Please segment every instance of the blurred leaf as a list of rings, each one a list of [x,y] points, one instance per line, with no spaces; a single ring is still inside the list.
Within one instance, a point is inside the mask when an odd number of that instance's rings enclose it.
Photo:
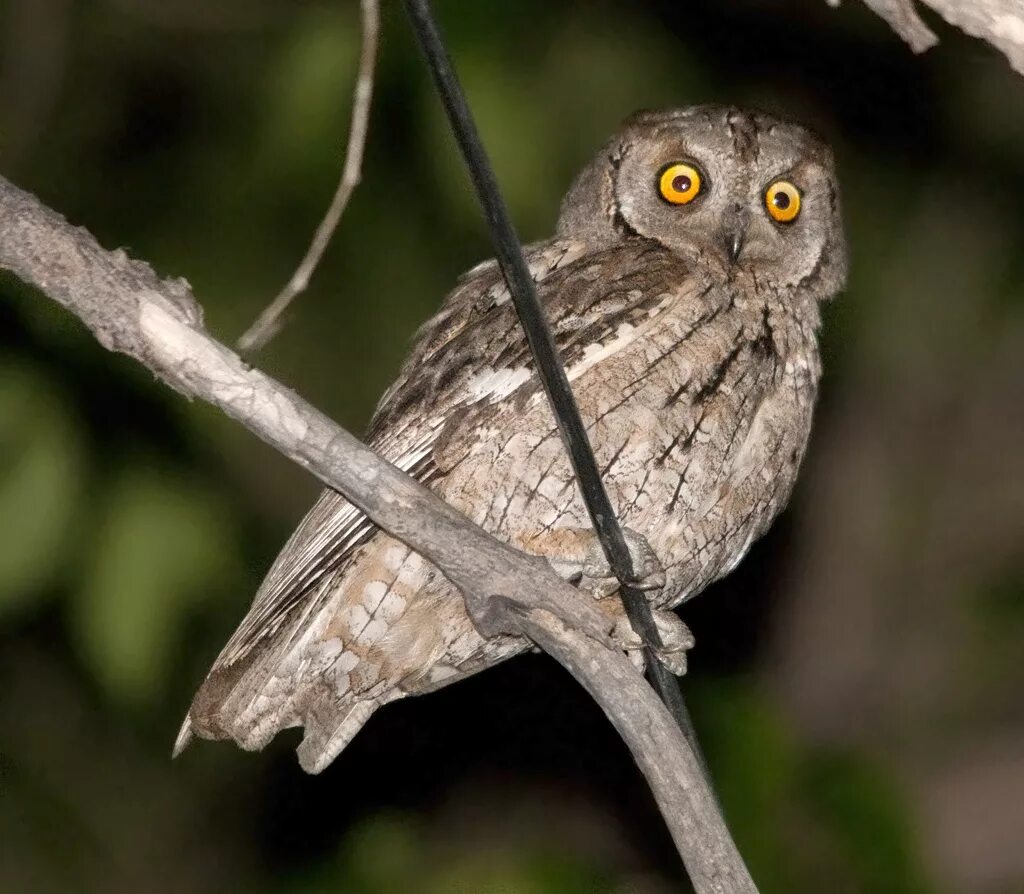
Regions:
[[[832,844],[842,861],[842,876],[848,880],[848,889],[876,894],[921,894],[932,889],[926,882],[920,862],[920,851],[911,831],[914,827],[903,800],[881,767],[852,754],[823,750],[807,758],[802,771],[802,791],[813,815],[824,831],[830,833]]]
[[[208,490],[191,481],[148,469],[130,469],[112,484],[104,505],[96,507],[97,531],[89,551],[90,561],[73,608],[74,631],[85,660],[107,691],[119,700],[137,703],[154,697],[163,684],[187,613],[209,590],[222,584],[237,555],[233,529]]]
[[[988,582],[984,582],[961,603],[965,618],[964,629],[966,634],[962,639],[958,651],[961,657],[958,676],[971,693],[967,703],[976,710],[984,706],[989,697],[1003,689],[1010,689],[1010,697],[1014,699],[1016,672],[1020,665],[1021,643],[1024,639],[1024,577],[1020,569],[1008,569]]]
[[[920,852],[910,831],[914,827],[905,804],[881,767],[861,758],[824,749],[801,747],[788,735],[783,719],[755,686],[740,679],[703,683],[694,690],[696,709],[713,776],[738,845],[763,893],[820,889],[822,878],[836,879],[829,887],[838,892],[869,891],[875,894],[919,894],[929,890],[919,863]]]
[[[994,633],[1006,636],[1018,636],[1024,629],[1024,573],[1019,569],[1010,569],[1007,573],[994,579],[978,593],[977,598],[971,602],[978,623]]]
[[[781,720],[751,681],[740,678],[706,683],[695,689],[695,708],[713,776],[730,826],[747,863],[765,893],[792,890],[792,875],[781,835],[783,815],[788,809],[799,758]],[[775,820],[766,826],[767,816]]]
[[[71,527],[81,491],[82,445],[70,411],[53,387],[30,366],[7,363],[0,366],[0,531],[0,616],[23,608],[39,598],[64,565]]]
[[[593,869],[570,857],[536,854],[516,849],[506,851],[474,853],[464,849],[453,862],[437,873],[423,890],[425,894],[525,894],[600,894],[613,891]]]
[[[343,858],[343,876],[349,879],[349,888],[382,894],[391,891],[416,889],[423,868],[424,856],[419,830],[413,820],[399,816],[383,815],[363,824],[348,837]]]
[[[340,173],[361,39],[359,19],[348,10],[312,8],[298,19],[290,38],[282,47],[268,74],[265,105],[261,113],[265,134],[261,161],[272,166],[273,173],[283,185],[298,176],[304,180],[317,170],[314,161],[327,155],[337,159],[335,176]]]
[[[514,219],[521,222],[526,234],[550,213],[567,186],[550,160],[559,147],[552,142],[558,137],[548,129],[543,109],[535,100],[539,86],[536,71],[508,70],[485,51],[461,54],[459,66],[481,135]],[[480,215],[477,199],[469,184],[463,161],[450,134],[448,122],[432,92],[422,92],[425,135],[429,142],[424,151],[437,168],[436,179],[448,208],[441,216],[476,222]]]
[[[471,847],[430,834],[435,831],[413,817],[391,814],[380,814],[350,832],[337,862],[322,866],[297,884],[287,886],[290,894],[333,894],[339,890],[354,894],[390,894],[397,891],[414,891],[423,894],[602,894],[629,889],[613,887],[600,871],[583,859],[552,850],[539,852],[535,846],[522,845],[499,849],[478,843]]]

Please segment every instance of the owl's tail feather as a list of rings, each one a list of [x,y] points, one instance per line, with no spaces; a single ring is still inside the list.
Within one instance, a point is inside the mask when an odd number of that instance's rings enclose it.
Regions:
[[[236,665],[215,666],[196,694],[178,736],[173,753],[175,757],[183,751],[195,736],[208,739],[232,739],[245,750],[260,750],[279,730],[296,725],[289,692],[281,680],[263,666],[252,667],[245,660]]]
[[[271,660],[247,657],[234,664],[216,665],[197,693],[177,739],[173,753],[176,757],[195,736],[211,739],[232,739],[245,750],[261,750],[279,731],[291,727],[303,726],[306,732],[298,750],[300,764],[308,773],[319,773],[343,750],[378,707],[405,694],[381,681],[376,685],[379,669],[363,661],[358,667],[366,684],[353,691],[348,670],[358,669],[323,656],[312,662],[304,643],[287,640],[271,652]],[[337,643],[333,653],[344,652]]]
[[[299,762],[304,771],[311,774],[317,774],[324,770],[353,739],[377,708],[390,699],[370,699],[338,705],[317,706],[304,717],[305,734],[297,750]],[[178,757],[194,738],[192,719],[190,715],[185,718],[174,745],[172,759]],[[243,747],[262,748],[267,738],[266,734],[254,736],[250,734],[245,736],[232,735]]]
[[[299,764],[306,773],[318,774],[329,765],[348,744],[382,703],[379,699],[369,699],[343,705],[317,706],[306,715],[304,724],[305,735],[297,750]]]
[[[175,741],[172,752],[172,760],[177,758],[188,746],[194,738],[190,716],[186,715]]]

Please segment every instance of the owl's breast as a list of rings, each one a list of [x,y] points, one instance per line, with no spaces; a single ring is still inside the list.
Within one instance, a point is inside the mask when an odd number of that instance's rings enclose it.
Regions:
[[[694,593],[729,569],[770,523],[786,500],[807,438],[810,402],[787,372],[790,358],[782,352],[769,314],[758,308],[740,307],[725,289],[692,289],[681,302],[669,292],[640,319],[607,327],[599,340],[577,348],[566,369],[590,435],[599,469],[622,523],[647,537],[669,574],[664,601],[675,603]],[[490,532],[529,551],[558,528],[590,528],[590,522],[545,396],[527,388],[527,395],[459,421],[463,432],[442,457],[446,475],[437,485],[443,496]]]
[[[596,368],[576,386],[585,417],[594,420],[590,430],[598,461],[623,523],[646,535],[669,574],[663,601],[674,605],[731,570],[787,503],[807,443],[818,371],[816,343],[787,336],[784,342],[774,330],[785,324],[764,312],[740,311],[728,305],[707,305],[700,321],[670,315],[604,368]]]

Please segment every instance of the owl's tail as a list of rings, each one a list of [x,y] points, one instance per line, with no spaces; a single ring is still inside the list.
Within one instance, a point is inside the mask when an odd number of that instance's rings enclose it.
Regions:
[[[218,679],[215,672],[199,691],[182,725],[174,745],[173,758],[181,754],[195,736],[208,739],[232,739],[245,750],[260,750],[282,729],[297,726],[304,726],[304,736],[297,750],[300,765],[307,773],[316,774],[326,768],[350,742],[379,706],[403,695],[396,689],[378,697],[356,698],[350,693],[339,693],[331,680],[307,688],[301,701],[293,697],[273,698],[273,689],[254,699],[240,699],[248,687],[239,687],[237,678],[231,681]]]
[[[382,703],[378,698],[335,707],[334,711],[319,711],[323,716],[307,717],[304,724],[305,734],[297,750],[298,760],[304,771],[311,774],[317,774],[327,767],[352,740],[370,717]],[[173,747],[172,758],[176,758],[187,748],[194,736],[192,717],[187,715],[181,727]]]
[[[231,662],[222,654],[196,694],[175,742],[173,756],[178,756],[195,736],[216,740],[231,739],[245,750],[261,750],[281,730],[302,725],[306,732],[297,752],[301,766],[309,773],[319,773],[341,752],[379,706],[405,694],[383,683],[372,685],[379,676],[379,668],[372,661],[359,660],[336,639],[324,643],[320,634],[333,613],[327,605],[307,624],[300,615],[262,641],[261,645]],[[355,679],[370,681],[370,685],[351,685]]]
[[[312,774],[317,774],[327,767],[350,742],[374,712],[383,702],[377,699],[357,701],[347,706],[322,706],[307,715],[304,722],[305,734],[297,750],[298,759],[303,771]]]

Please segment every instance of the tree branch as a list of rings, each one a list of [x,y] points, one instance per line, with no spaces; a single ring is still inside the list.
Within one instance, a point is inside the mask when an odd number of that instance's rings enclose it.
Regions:
[[[323,257],[351,197],[360,180],[369,123],[380,26],[379,0],[361,0],[362,30],[362,44],[358,72],[355,83],[348,141],[342,173],[334,195],[327,211],[316,231],[306,254],[286,285],[238,340],[238,350],[245,352],[256,350],[264,346],[280,329],[282,315],[296,297],[308,287],[310,278]]]
[[[76,314],[106,348],[131,356],[182,394],[207,400],[349,499],[383,529],[432,561],[463,593],[469,613],[484,635],[503,633],[527,636],[567,668],[597,701],[627,743],[650,786],[698,894],[756,894],[756,889],[734,844],[695,753],[657,696],[607,636],[607,623],[590,598],[559,578],[545,560],[527,555],[494,538],[368,448],[286,387],[250,366],[204,331],[200,309],[185,280],[161,280],[147,264],[129,259],[123,250],[108,252],[84,229],[71,226],[59,215],[0,177],[0,265]]]
[[[931,8],[951,24],[1001,50],[1018,73],[1024,74],[1024,4],[1019,0],[920,0],[924,5]],[[892,28],[916,52],[922,52],[937,44],[938,38],[919,16],[912,0],[864,0],[865,4],[889,23]]]

